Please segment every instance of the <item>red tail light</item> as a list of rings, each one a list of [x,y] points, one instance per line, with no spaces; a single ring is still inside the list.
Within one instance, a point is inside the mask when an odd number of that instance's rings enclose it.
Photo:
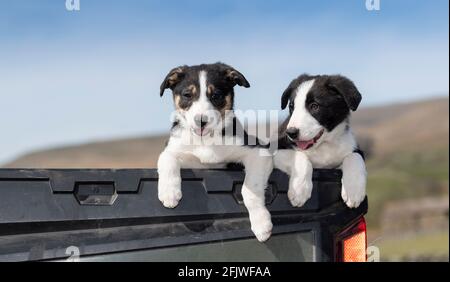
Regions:
[[[363,217],[361,217],[355,222],[341,232],[336,236],[336,262],[366,262],[367,258],[366,249],[367,251],[367,244],[366,223]]]

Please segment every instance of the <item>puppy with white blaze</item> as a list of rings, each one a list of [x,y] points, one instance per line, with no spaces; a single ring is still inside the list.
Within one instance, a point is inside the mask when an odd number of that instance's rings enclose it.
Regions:
[[[357,208],[364,199],[366,194],[366,180],[367,176],[365,164],[362,153],[359,149],[350,128],[349,120],[350,112],[357,109],[361,100],[361,95],[352,81],[345,77],[338,75],[318,75],[314,76],[303,74],[292,81],[282,95],[281,104],[283,110],[289,104],[290,116],[281,127],[278,143],[279,150],[274,157],[274,166],[290,175],[290,181],[288,195],[291,204],[296,207],[302,206],[310,197],[313,186],[312,179],[313,168],[340,168],[343,174],[342,181],[342,198],[348,207]]]
[[[246,174],[242,188],[242,195],[244,204],[248,211],[252,230],[260,242],[265,241],[270,237],[272,229],[271,216],[265,205],[265,191],[269,177],[273,168],[273,159],[267,148],[259,144],[259,141],[246,134],[233,112],[234,96],[234,87],[238,85],[247,88],[251,86],[242,74],[230,66],[221,63],[192,66],[182,66],[172,69],[162,83],[160,95],[167,89],[171,89],[176,110],[174,115],[170,138],[158,161],[158,198],[166,208],[173,208],[177,206],[182,197],[180,168],[213,168],[226,167],[226,163],[239,163],[244,166]]]

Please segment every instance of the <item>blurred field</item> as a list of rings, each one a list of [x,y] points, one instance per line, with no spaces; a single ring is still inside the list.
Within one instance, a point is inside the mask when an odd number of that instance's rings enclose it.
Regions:
[[[413,152],[399,152],[383,158],[373,158],[368,161],[368,168],[369,172],[368,183],[368,194],[370,198],[370,202],[369,213],[367,218],[371,227],[378,227],[378,220],[385,204],[391,201],[430,196],[448,196],[449,149],[437,149],[435,150]]]
[[[436,232],[431,234],[417,235],[408,237],[384,240],[375,244],[378,246],[381,252],[381,260],[386,261],[448,261],[449,253],[449,232]]]
[[[448,98],[411,103],[365,109],[357,113],[353,117],[354,130],[362,141],[366,141],[366,149],[370,154],[367,164],[369,174],[368,181],[369,211],[367,217],[369,232],[369,241],[375,241],[374,245],[379,247],[382,260],[442,260],[449,261],[448,207],[440,221],[446,221],[446,227],[442,228],[442,223],[433,222],[426,228],[409,230],[405,228],[403,235],[391,234],[388,228],[383,228],[382,216],[388,212],[386,209],[388,205],[397,206],[399,210],[408,208],[408,199],[422,199],[426,197],[445,198],[448,204],[449,193],[449,103]],[[391,221],[400,225],[405,221],[405,215],[400,213],[390,213]],[[421,201],[417,201],[417,211],[421,212]],[[410,219],[416,218],[417,214],[411,213]]]
[[[447,97],[405,104],[399,104],[360,109],[352,117],[353,128],[363,148],[368,154],[367,165],[369,173],[368,183],[369,211],[367,218],[369,229],[369,241],[380,248],[382,260],[448,260],[449,255],[448,234],[448,207],[443,219],[447,222],[445,228],[432,225],[422,230],[406,230],[402,238],[384,229],[380,220],[388,205],[403,206],[405,200],[427,198],[446,199],[448,204],[449,189],[449,101]],[[95,143],[47,150],[27,154],[4,166],[6,167],[33,168],[83,168],[87,167],[94,168],[106,167],[119,168],[155,167],[157,156],[163,149],[167,136],[157,136]],[[399,220],[393,213],[391,221]]]

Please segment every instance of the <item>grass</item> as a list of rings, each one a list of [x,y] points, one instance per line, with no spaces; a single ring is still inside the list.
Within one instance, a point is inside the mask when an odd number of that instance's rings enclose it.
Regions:
[[[430,260],[441,260],[443,259],[448,261],[449,255],[449,232],[441,232],[432,234],[420,235],[412,237],[404,237],[396,239],[382,240],[374,243],[379,248],[382,261],[392,261],[425,259]]]
[[[448,196],[449,190],[449,149],[447,148],[399,152],[384,156],[375,156],[367,161],[368,175],[367,191],[369,199],[369,210],[366,217],[369,229],[376,235],[379,231],[379,219],[387,202],[426,197]],[[403,236],[399,238],[390,238],[385,236],[389,234],[379,234],[382,239],[373,244],[379,248],[382,261],[419,260],[448,260],[449,254],[449,232],[429,230],[426,234]]]
[[[369,199],[369,211],[367,215],[368,224],[370,228],[379,228],[379,219],[384,206],[388,202],[392,201],[431,196],[439,196],[448,195],[449,163],[449,152],[448,147],[443,149],[438,149],[426,151],[408,152],[401,152],[387,156],[379,157],[375,157],[367,161],[368,173],[368,178],[367,191]]]

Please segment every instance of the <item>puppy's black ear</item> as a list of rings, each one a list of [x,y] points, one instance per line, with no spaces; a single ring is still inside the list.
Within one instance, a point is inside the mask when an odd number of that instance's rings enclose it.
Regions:
[[[164,93],[165,89],[169,88],[173,90],[176,85],[180,82],[185,75],[186,70],[188,66],[182,66],[175,68],[170,71],[165,78],[160,87],[160,96],[162,97]]]
[[[338,75],[334,76],[331,76],[330,79],[329,87],[337,91],[341,95],[342,95],[348,107],[353,111],[357,109],[362,99],[362,97],[360,93],[354,84],[351,80],[345,77]]]
[[[233,86],[238,85],[247,88],[251,87],[250,86],[249,82],[247,80],[242,73],[241,73],[232,67],[228,65],[220,63],[217,64],[219,64],[223,67],[225,71],[225,75],[228,80],[233,83]]]
[[[288,103],[293,91],[294,91],[294,88],[289,85],[289,87],[283,92],[281,100],[281,107],[283,111],[286,107]]]

